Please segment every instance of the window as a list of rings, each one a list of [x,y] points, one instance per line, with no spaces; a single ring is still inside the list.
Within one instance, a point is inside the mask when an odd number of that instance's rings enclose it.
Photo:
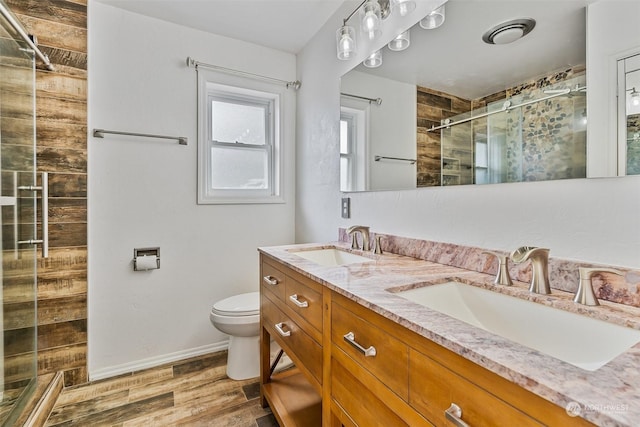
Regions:
[[[340,119],[340,175],[341,179],[340,188],[341,191],[353,191],[355,186],[355,173],[356,169],[355,160],[355,141],[356,137],[355,126],[355,117],[351,114],[343,112]]]
[[[276,86],[244,79],[244,87],[218,83],[221,79],[218,74],[199,70],[198,74],[200,94],[199,109],[199,141],[198,204],[280,203],[284,201],[281,196],[281,156],[280,127],[281,89]],[[265,86],[274,91],[265,91]]]

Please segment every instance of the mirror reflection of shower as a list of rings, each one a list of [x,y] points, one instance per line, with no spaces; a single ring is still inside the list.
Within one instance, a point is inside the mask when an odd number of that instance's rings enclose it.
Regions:
[[[496,101],[474,101],[476,107],[470,112],[451,117],[439,127],[441,132],[442,185],[481,184],[580,178],[586,177],[586,96],[585,75],[581,74],[553,84],[543,80],[527,84],[514,89],[511,95]]]

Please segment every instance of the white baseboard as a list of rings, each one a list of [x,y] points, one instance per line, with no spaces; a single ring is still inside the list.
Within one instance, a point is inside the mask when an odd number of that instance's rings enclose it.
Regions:
[[[123,364],[110,367],[104,368],[89,372],[89,380],[94,381],[151,368],[168,363],[209,353],[225,350],[228,348],[228,340],[217,343],[208,345],[167,354]]]

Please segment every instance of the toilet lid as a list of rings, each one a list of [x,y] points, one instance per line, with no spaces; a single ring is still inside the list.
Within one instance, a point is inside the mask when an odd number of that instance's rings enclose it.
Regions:
[[[260,303],[260,297],[259,292],[252,292],[235,295],[219,301],[215,303],[212,309],[213,312],[223,315],[232,315],[237,316],[254,315],[259,313]]]

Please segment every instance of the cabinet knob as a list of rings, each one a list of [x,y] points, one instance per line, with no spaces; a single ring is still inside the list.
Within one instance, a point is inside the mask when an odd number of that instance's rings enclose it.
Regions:
[[[445,411],[445,415],[446,419],[452,423],[457,427],[471,427],[467,423],[462,420],[462,410],[456,403],[451,403],[450,407]]]
[[[268,275],[263,277],[263,281],[268,284],[271,285],[275,286],[276,285],[279,283],[278,279],[270,275]]]
[[[292,301],[297,307],[302,308],[307,308],[309,304],[308,305],[308,301],[302,301],[298,300],[298,298],[297,294],[292,294],[294,295],[289,296],[290,301]]]
[[[283,328],[283,322],[281,322],[274,325],[275,328],[281,336],[285,337],[289,337],[291,335],[291,331],[285,331]]]
[[[374,357],[377,353],[375,347],[371,346],[367,348],[365,348],[361,345],[355,341],[355,336],[353,332],[350,332],[343,336],[345,341],[355,348],[360,352],[366,357]]]

